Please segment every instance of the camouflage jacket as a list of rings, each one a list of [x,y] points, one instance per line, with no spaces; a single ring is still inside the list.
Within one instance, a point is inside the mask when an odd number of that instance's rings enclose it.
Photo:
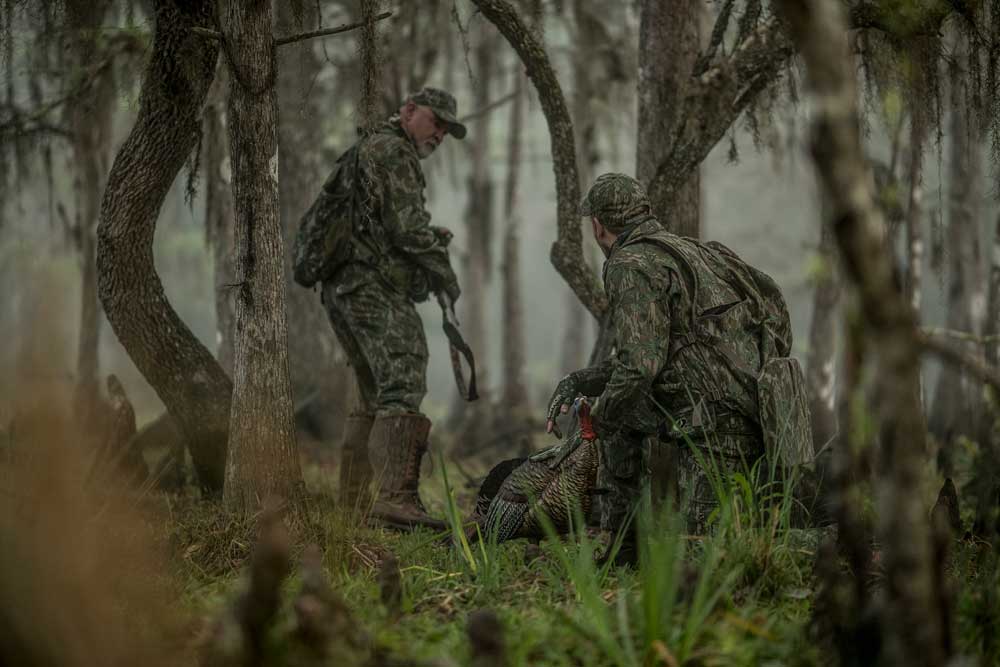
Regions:
[[[767,280],[777,295],[777,287],[767,276],[748,267],[735,276],[723,254],[740,260],[721,244],[705,244],[668,233],[652,216],[616,239],[603,270],[615,343],[614,353],[601,364],[581,372],[587,386],[582,393],[601,394],[593,413],[598,430],[609,434],[624,428],[654,434],[665,421],[690,414],[700,402],[710,405],[715,414],[736,413],[757,421],[756,391],[733,363],[756,374],[767,357],[787,355],[791,345],[791,328],[783,300],[772,310],[756,308],[753,301],[764,302],[753,279]]]
[[[333,280],[347,292],[353,285],[377,279],[417,302],[425,300],[431,292],[444,291],[457,298],[459,291],[456,276],[451,266],[447,248],[451,232],[431,225],[424,198],[425,181],[416,148],[400,126],[396,117],[379,126],[372,134],[360,139],[358,161],[361,212],[353,233],[353,260],[336,272]]]

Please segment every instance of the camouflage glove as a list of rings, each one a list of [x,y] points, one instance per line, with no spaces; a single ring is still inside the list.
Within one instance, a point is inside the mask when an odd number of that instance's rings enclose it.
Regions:
[[[598,365],[570,373],[560,380],[550,399],[547,412],[546,432],[555,434],[557,438],[562,438],[561,434],[556,423],[556,418],[561,414],[567,413],[574,400],[579,396],[599,396],[610,378],[611,366],[608,362]]]
[[[570,373],[561,379],[557,385],[549,401],[547,412],[546,433],[552,433],[558,438],[563,437],[556,422],[557,417],[561,414],[566,414],[573,403],[580,393],[577,373]]]
[[[442,290],[450,300],[452,307],[456,303],[461,293],[460,289],[456,281],[443,286]]]

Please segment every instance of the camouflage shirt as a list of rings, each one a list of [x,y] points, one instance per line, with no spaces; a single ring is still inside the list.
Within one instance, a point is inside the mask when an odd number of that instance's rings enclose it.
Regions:
[[[445,230],[431,225],[424,195],[425,181],[416,148],[401,127],[396,117],[379,126],[371,135],[361,139],[358,166],[360,174],[362,214],[354,232],[355,260],[339,271],[334,281],[341,284],[362,282],[376,278],[417,302],[425,300],[430,292],[444,291],[457,298],[459,290],[455,274],[451,266],[447,246],[451,234]]]
[[[767,318],[767,313],[755,312],[751,302],[734,288],[719,254],[729,251],[722,246],[708,245],[668,233],[652,216],[617,237],[604,266],[604,284],[608,297],[615,344],[614,354],[601,364],[586,371],[593,385],[604,385],[593,416],[599,430],[609,434],[624,428],[653,434],[669,414],[674,419],[704,399],[718,410],[732,410],[756,419],[754,391],[720,352],[723,345],[744,367],[756,373],[763,362],[759,336],[753,334]],[[786,312],[784,321],[776,323],[781,335],[780,352],[787,353],[791,335]],[[663,247],[666,243],[684,256],[683,260]],[[698,336],[694,335],[693,319],[697,319]]]

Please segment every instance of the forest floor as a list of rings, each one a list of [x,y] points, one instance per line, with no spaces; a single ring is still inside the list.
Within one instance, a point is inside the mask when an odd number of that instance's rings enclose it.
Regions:
[[[330,583],[347,604],[350,616],[341,631],[363,641],[388,659],[371,664],[471,665],[467,625],[470,614],[480,609],[493,609],[501,622],[510,665],[812,665],[828,663],[833,647],[820,641],[811,619],[822,592],[814,572],[819,543],[832,533],[827,529],[791,529],[782,513],[762,510],[749,495],[731,500],[732,507],[711,535],[700,539],[684,535],[674,514],[666,510],[656,517],[644,516],[646,557],[638,569],[599,570],[592,560],[602,541],[593,531],[534,544],[522,539],[498,545],[475,543],[456,546],[448,536],[425,530],[399,534],[366,524],[360,514],[333,507],[330,473],[318,466],[306,466],[306,476],[312,499],[310,517]],[[242,586],[239,563],[245,559],[250,544],[219,524],[215,509],[199,500],[177,506],[172,530],[173,562],[188,610],[203,619],[215,617]],[[983,655],[982,665],[1000,659],[997,635],[1000,629],[999,581],[988,547],[958,540],[949,564],[956,584],[958,645],[968,655]],[[269,641],[270,665],[300,664],[288,630],[294,625],[294,599],[302,583],[295,573],[286,584],[283,607]],[[394,613],[381,600],[379,566],[390,553],[398,560],[402,581],[401,609]],[[446,515],[449,486],[438,465],[421,488],[433,514]],[[467,514],[474,501],[473,490],[456,487],[452,496]],[[448,470],[454,485],[457,470]],[[876,571],[872,590],[879,588]]]
[[[768,503],[741,475],[733,476],[732,493],[708,536],[687,536],[675,511],[640,511],[642,558],[638,569],[599,569],[593,560],[603,538],[590,529],[533,543],[518,539],[501,545],[452,539],[461,523],[452,519],[450,531],[391,532],[366,522],[362,513],[334,502],[336,470],[311,463],[303,466],[309,502],[292,529],[291,574],[281,586],[280,610],[263,639],[263,667],[337,665],[375,667],[485,665],[542,666],[816,665],[834,662],[829,628],[813,622],[814,614],[834,599],[819,582],[817,556],[831,529],[792,527],[787,493]],[[87,474],[83,451],[68,430],[0,451],[0,535],[0,663],[79,665],[230,665],[247,661],[197,660],[207,647],[231,640],[222,622],[246,594],[247,571],[257,539],[257,520],[238,521],[225,513],[218,500],[203,500],[192,486],[182,494],[120,492]],[[947,569],[954,594],[954,642],[959,652],[974,659],[966,664],[1000,665],[1000,579],[995,551],[987,544],[961,536],[950,544]],[[433,515],[467,515],[475,503],[475,487],[457,465],[425,465],[422,493]],[[323,604],[337,612],[325,618],[332,634],[328,655],[318,659],[297,627],[300,615],[317,607],[301,595],[319,570],[333,593]],[[468,621],[480,610],[492,610],[502,629],[488,632],[487,642],[506,644],[506,663],[473,661]],[[396,559],[401,585],[398,605],[384,602],[386,565]],[[959,493],[966,491],[975,450],[960,458]],[[929,474],[921,502],[930,507],[942,481]],[[473,477],[485,474],[491,461],[464,461],[461,468]],[[869,590],[877,600],[881,579],[877,546]],[[310,570],[303,564],[310,544],[317,545],[322,566]],[[972,502],[963,496],[963,510],[967,525]],[[871,506],[857,509],[870,518]]]

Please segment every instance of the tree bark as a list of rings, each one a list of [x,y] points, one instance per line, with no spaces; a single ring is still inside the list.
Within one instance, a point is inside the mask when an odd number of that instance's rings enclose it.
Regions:
[[[806,383],[809,394],[811,422],[814,450],[817,454],[827,444],[831,442],[837,432],[836,399],[836,325],[841,288],[836,264],[834,235],[824,207],[824,214],[821,222],[820,241],[818,253],[822,268],[814,289],[813,310],[809,334]]]
[[[316,84],[321,65],[310,40],[279,48],[278,102],[282,111],[279,117],[279,186],[280,210],[286,246],[291,248],[303,214],[320,190],[330,165],[323,165],[320,152],[324,139],[322,103],[328,93]],[[284,263],[287,295],[289,371],[294,404],[298,404],[309,398],[316,409],[309,409],[318,430],[314,435],[325,442],[339,439],[342,424],[348,409],[347,403],[352,375],[343,358],[318,294],[295,284],[292,278],[292,253],[284,252]],[[275,4],[278,33],[287,34],[307,28],[319,18],[304,0],[298,0],[298,8],[287,2]],[[297,11],[302,21],[294,18]]]
[[[671,152],[672,128],[677,124],[694,66],[700,53],[699,22],[703,3],[696,0],[640,0],[639,9],[640,15],[638,93],[638,118],[636,175],[638,180],[648,187],[661,164]],[[653,213],[675,234],[696,238],[700,236],[700,207],[701,193],[699,167],[694,164],[674,195],[663,189],[656,190],[652,205]]]
[[[188,443],[200,485],[207,491],[222,491],[232,386],[228,377],[206,348],[196,339],[168,302],[153,263],[153,242],[158,213],[175,176],[198,140],[201,108],[213,76],[219,45],[194,35],[189,28],[213,24],[213,1],[179,3],[175,0],[161,0],[155,4],[155,30],[152,53],[140,95],[140,109],[134,126],[115,159],[102,202],[97,244],[98,292],[108,320],[130,357],[175,418]]]
[[[236,328],[232,409],[224,497],[227,508],[240,514],[258,510],[262,501],[270,496],[278,496],[295,503],[300,497],[302,480],[296,446],[288,362],[285,300],[284,249],[279,211],[276,75],[277,71],[272,32],[272,10],[270,0],[228,3],[223,40],[230,78],[228,115],[235,218],[236,263]]]
[[[951,144],[949,190],[949,214],[947,236],[948,281],[946,327],[954,331],[975,332],[974,301],[980,282],[978,223],[980,218],[981,168],[978,142],[979,134],[975,129],[976,120],[967,115],[963,75],[957,59],[948,67],[951,90],[951,109],[950,124]],[[939,463],[945,477],[954,476],[952,450],[955,439],[961,435],[975,437],[978,385],[972,385],[957,368],[945,364],[938,379],[928,427],[940,444]],[[957,342],[960,349],[971,355],[976,354],[979,346],[972,342]]]
[[[807,4],[784,0],[777,5],[789,22],[794,39],[806,63],[814,101],[812,152],[833,207],[834,230],[847,274],[856,287],[866,331],[874,358],[878,360],[878,407],[883,436],[877,499],[879,532],[886,572],[883,626],[886,631],[885,655],[888,664],[944,665],[949,657],[941,622],[934,566],[934,553],[925,504],[919,501],[925,438],[918,395],[913,390],[919,379],[919,360],[915,313],[903,294],[895,288],[892,263],[882,235],[882,221],[872,195],[867,163],[861,146],[853,61],[838,47],[846,40],[844,16],[838,3]]]
[[[217,343],[216,356],[220,364],[231,379],[233,372],[235,325],[235,304],[231,294],[235,283],[235,248],[231,174],[231,164],[227,142],[227,123],[225,94],[229,87],[228,66],[221,62],[211,88],[204,113],[203,164],[204,173],[206,241],[212,250]]]

